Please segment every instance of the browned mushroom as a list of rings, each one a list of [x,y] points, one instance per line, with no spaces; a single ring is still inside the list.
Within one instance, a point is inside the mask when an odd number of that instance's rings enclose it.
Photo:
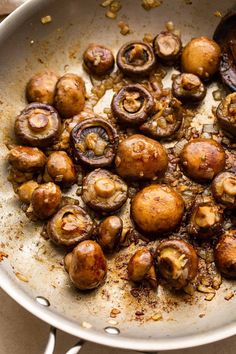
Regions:
[[[162,31],[164,32],[159,33],[154,39],[153,43],[154,51],[158,58],[162,60],[165,64],[171,65],[178,59],[181,53],[182,45],[181,39],[177,36],[171,32],[167,31]]]
[[[61,184],[65,186],[69,186],[75,183],[76,179],[76,173],[75,168],[71,159],[67,154],[66,152],[62,151],[56,151],[49,155],[46,165],[46,167],[44,177],[45,182],[52,181]]]
[[[178,75],[173,79],[172,88],[172,94],[178,99],[183,102],[190,103],[196,103],[202,101],[206,95],[207,90],[205,86],[202,82],[199,77],[193,74],[189,73],[184,73],[179,75]]]
[[[97,234],[96,239],[104,251],[111,252],[117,249],[119,246],[120,241],[123,227],[123,222],[121,218],[117,216],[113,215],[106,218],[99,225]]]
[[[216,176],[212,183],[212,193],[217,202],[221,203],[222,204],[226,207],[230,209],[235,209],[236,207],[236,177],[235,173],[231,172],[222,172]]]
[[[52,182],[48,182],[48,183],[43,184],[36,188],[33,193],[32,195],[31,202],[32,209],[35,216],[40,219],[46,219],[53,215],[58,209],[60,205],[61,201],[61,192],[59,187],[53,183]]]
[[[130,280],[138,283],[145,282],[149,283],[152,288],[155,289],[157,288],[157,280],[156,273],[153,260],[153,257],[148,249],[144,247],[136,251],[130,259],[128,265],[128,275]]]
[[[66,205],[58,210],[58,211],[48,223],[47,226],[47,233],[51,240],[57,244],[71,247],[84,240],[89,238],[92,234],[93,228],[93,223],[89,215],[80,207],[76,205]]]
[[[43,152],[36,148],[20,146],[17,146],[10,150],[10,151],[8,155],[8,160],[11,165],[16,169],[23,172],[33,172],[42,170],[46,162],[46,157]]]
[[[27,84],[26,89],[26,95],[28,102],[37,102],[46,104],[53,105],[54,101],[55,90],[58,79],[58,77],[54,72],[47,70],[47,71],[40,73],[37,74],[32,77]]]
[[[217,266],[219,270],[225,277],[230,278],[236,278],[236,230],[231,230],[226,232],[226,233],[222,235],[215,249],[215,261]]]
[[[106,170],[102,169],[96,169],[90,173],[85,177],[83,183],[82,196],[83,202],[93,209],[101,212],[108,213],[118,209],[126,202],[127,198],[128,188],[125,182],[121,178],[114,174]]]
[[[62,118],[69,118],[79,113],[83,110],[85,103],[85,86],[84,82],[82,78],[75,74],[67,73],[59,79],[57,83],[54,101],[55,108],[57,109],[59,113]]]
[[[217,119],[220,126],[224,131],[224,132],[231,137],[236,138],[236,93],[232,93],[232,94],[227,95],[221,102],[218,107],[216,113]]]
[[[156,63],[155,59],[155,55],[152,48],[149,44],[139,41],[135,42],[130,42],[123,45],[118,52],[117,57],[117,64],[119,68],[125,75],[132,76],[145,76],[149,74],[154,68]]]
[[[111,164],[115,156],[119,139],[115,128],[105,120],[97,118],[87,119],[81,122],[74,127],[71,133],[71,144],[74,158],[76,162],[82,162],[87,165],[95,168],[98,167],[103,167],[107,166]]]
[[[180,162],[185,173],[191,178],[197,181],[202,182],[206,182],[213,179],[215,176],[217,174],[223,170],[225,166],[226,157],[225,152],[222,146],[217,142],[211,139],[198,138],[200,139],[194,139],[185,145],[180,155]]]
[[[158,269],[162,277],[167,280],[168,284],[173,288],[180,289],[184,287],[192,280],[196,277],[198,270],[198,257],[193,247],[188,243],[182,240],[178,239],[173,239],[169,240],[165,240],[161,242],[157,249],[157,255]]]
[[[183,111],[181,102],[176,99],[177,98],[168,98],[161,99],[156,106],[156,113],[146,122],[139,129],[144,133],[155,139],[173,139],[180,128],[182,123],[183,117]]]
[[[181,222],[184,212],[184,202],[180,194],[178,193],[172,188],[165,185],[157,185],[151,185],[139,191],[133,199],[131,205],[131,213],[134,223],[141,232],[156,238],[164,233],[174,230]]]
[[[22,142],[31,146],[42,147],[47,147],[53,144],[58,138],[61,131],[61,124],[60,119],[57,112],[52,106],[40,103],[31,103],[18,115],[16,119],[14,128],[16,137]]]
[[[72,282],[78,289],[83,290],[88,290],[93,289],[99,286],[104,282],[107,272],[107,263],[102,250],[100,246],[94,241],[89,240],[85,240],[78,244],[74,249],[74,250],[65,257],[65,268],[68,273],[70,278]]]
[[[219,68],[220,58],[221,54],[221,50],[218,44],[213,40],[206,37],[198,37],[192,39],[185,47],[183,50],[181,59],[182,71],[187,73],[191,73],[196,75],[200,77],[201,79],[206,80],[210,79],[217,71]]]
[[[20,200],[25,203],[30,204],[32,196],[33,193],[35,189],[39,186],[37,182],[33,180],[29,180],[21,185],[17,188],[17,193]]]
[[[135,134],[124,140],[119,144],[115,161],[116,169],[117,173],[122,177],[126,178],[139,180],[148,179],[154,179],[162,175],[166,172],[168,164],[168,156],[164,147],[158,142],[154,140],[138,134]]]
[[[146,88],[139,84],[131,84],[123,87],[118,93],[114,95],[112,100],[111,107],[114,117],[120,122],[128,125],[137,126],[145,122],[154,109],[154,100],[152,96]]]
[[[85,67],[88,71],[90,73],[94,75],[101,76],[105,75],[109,73],[113,70],[115,61],[111,50],[106,47],[101,45],[91,44],[90,44],[84,53],[83,56]]]

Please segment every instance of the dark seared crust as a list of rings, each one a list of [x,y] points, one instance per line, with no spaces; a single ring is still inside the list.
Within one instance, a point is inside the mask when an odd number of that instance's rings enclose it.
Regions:
[[[46,157],[43,152],[36,148],[20,146],[17,146],[10,150],[10,151],[8,155],[8,160],[11,165],[16,169],[23,172],[33,172],[42,170],[46,162]]]
[[[236,230],[231,230],[222,235],[215,249],[215,261],[217,266],[219,270],[225,277],[230,278],[236,278]]]
[[[154,51],[158,58],[159,58],[164,62],[169,65],[172,65],[179,57],[181,53],[182,45],[181,38],[172,33],[168,31],[163,31],[157,35],[154,39],[153,41],[153,45]]]
[[[228,199],[224,197],[224,193],[227,194],[223,187],[222,186],[222,182],[226,179],[231,178],[236,181],[236,177],[235,173],[229,171],[225,171],[218,174],[214,179],[212,183],[211,188],[213,196],[217,202],[222,204],[226,207],[230,209],[235,209],[236,207],[236,196],[235,194],[234,201],[229,199],[231,199],[232,198],[228,198]]]
[[[111,50],[104,46],[95,44],[90,44],[89,46],[84,53],[83,56],[85,67],[89,73],[99,76],[102,76],[109,73],[113,70],[115,61]],[[99,59],[98,63],[95,62]]]
[[[205,98],[206,94],[207,91],[205,86],[201,81],[196,75],[187,73],[177,75],[173,80],[172,87],[172,92],[175,97],[181,101],[187,103],[197,103],[201,101]],[[183,86],[182,80],[186,77],[195,77],[199,82],[199,87],[192,89],[185,89]]]
[[[56,142],[59,137],[61,130],[61,122],[57,112],[52,106],[46,104],[38,103],[31,103],[25,107],[25,108],[16,118],[14,129],[16,137],[23,143],[31,146],[40,147],[47,147],[51,145]],[[43,112],[44,110],[49,120],[49,127],[43,131],[36,132],[31,130],[28,124],[28,117],[35,111],[39,110]]]
[[[236,103],[236,93],[232,93],[227,96],[222,100],[217,109],[216,114],[218,122],[221,128],[232,137],[236,138],[236,114],[234,115],[229,113],[228,109],[230,105],[232,98]]]

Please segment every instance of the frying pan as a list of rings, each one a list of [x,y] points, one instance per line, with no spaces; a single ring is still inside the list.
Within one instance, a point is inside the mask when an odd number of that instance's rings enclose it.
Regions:
[[[92,42],[108,45],[115,52],[125,41],[142,38],[145,33],[150,32],[154,34],[163,29],[166,21],[173,21],[182,34],[184,44],[193,36],[202,35],[211,36],[219,20],[214,14],[217,10],[225,14],[232,5],[232,0],[203,1],[194,0],[189,4],[182,0],[163,1],[162,6],[147,12],[141,6],[141,1],[127,0],[123,2],[118,18],[128,23],[133,32],[127,37],[120,35],[116,20],[105,18],[105,11],[96,0],[32,0],[21,6],[0,25],[0,108],[1,126],[0,151],[1,159],[0,186],[1,229],[0,250],[9,255],[0,264],[0,286],[17,302],[39,318],[55,327],[85,340],[110,346],[148,352],[191,347],[219,340],[236,334],[235,296],[230,302],[223,299],[226,293],[235,289],[233,282],[224,281],[212,302],[205,301],[201,294],[197,293],[192,297],[174,295],[160,287],[157,294],[145,297],[141,300],[130,295],[129,286],[121,277],[119,272],[115,272],[117,262],[116,258],[109,259],[109,274],[105,285],[99,289],[89,293],[81,294],[71,287],[61,264],[64,251],[53,246],[40,235],[42,224],[32,224],[20,209],[11,186],[7,180],[6,143],[12,135],[14,117],[25,106],[24,88],[27,81],[33,74],[46,68],[50,68],[62,74],[67,71],[78,73],[84,77],[88,90],[90,82],[81,65],[81,55],[88,44]],[[215,88],[213,83],[208,89],[208,95],[198,114],[199,120],[207,122],[213,104],[212,93]],[[52,329],[48,345],[45,353],[52,353],[55,340],[55,329]],[[111,95],[107,94],[104,103],[96,108],[97,113],[103,114],[103,108],[109,106]],[[110,313],[113,308],[118,308],[121,312],[115,319],[110,317]],[[40,19],[49,14],[53,20],[44,26]],[[131,249],[122,251],[118,258],[127,258],[132,250],[132,245]],[[135,311],[144,311],[143,319],[138,320]],[[70,351],[76,353],[82,345],[82,341]],[[162,320],[155,322],[153,315],[162,314]],[[170,75],[166,76],[165,86],[169,84]]]

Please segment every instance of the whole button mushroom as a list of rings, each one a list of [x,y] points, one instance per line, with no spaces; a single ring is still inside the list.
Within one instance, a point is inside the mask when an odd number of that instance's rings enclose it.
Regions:
[[[114,95],[112,100],[111,107],[113,114],[118,121],[119,122],[124,124],[133,126],[137,126],[145,122],[154,109],[154,100],[152,96],[146,88],[139,84],[131,84],[123,87],[118,93]]]
[[[84,82],[82,78],[75,74],[67,73],[59,79],[57,83],[54,101],[54,105],[57,110],[62,118],[70,118],[78,114],[83,110],[85,103],[85,86]]]
[[[120,243],[123,226],[123,222],[121,218],[117,216],[113,215],[115,216],[110,216],[104,219],[99,225],[96,237],[97,242],[98,242],[104,251],[111,252],[115,250],[119,247],[119,243]]]
[[[205,86],[202,82],[198,76],[190,73],[184,73],[179,75],[178,75],[173,79],[172,88],[172,94],[178,99],[183,102],[190,103],[197,103],[201,101],[205,98],[206,94],[207,91]]]
[[[198,37],[192,39],[184,48],[182,53],[181,60],[182,71],[187,73],[191,73],[196,75],[200,77],[201,79],[206,80],[210,79],[218,70],[219,68],[221,54],[221,50],[218,44],[214,41],[206,37]]]
[[[85,204],[95,210],[100,212],[109,213],[120,208],[126,202],[128,195],[128,188],[125,182],[118,176],[106,170],[102,169],[96,169],[90,173],[84,178],[82,190],[82,198]]]
[[[206,182],[213,179],[217,174],[223,170],[225,166],[226,158],[225,152],[222,146],[218,143],[212,139],[197,138],[192,140],[186,144],[180,154],[180,162],[185,173],[191,178],[199,182]]]
[[[236,138],[236,93],[233,93],[228,95],[222,100],[217,109],[216,114],[217,119],[220,126],[226,134],[230,136],[232,138]]]
[[[47,178],[48,179],[56,183],[62,184],[64,186],[69,186],[75,183],[76,179],[76,173],[75,168],[71,159],[67,154],[66,152],[62,151],[56,151],[49,155],[46,165],[44,180],[47,181]]]
[[[226,232],[226,233],[222,235],[217,245],[216,246],[214,256],[215,254],[215,261],[217,266],[219,270],[224,276],[228,278],[232,278],[236,279],[236,230],[231,230]]]
[[[47,228],[47,233],[50,239],[57,244],[70,247],[73,246],[82,241],[89,238],[92,234],[93,230],[93,222],[88,214],[80,207],[76,205],[66,205],[57,211],[57,213],[48,221]]]
[[[61,122],[57,112],[52,106],[40,103],[31,103],[16,117],[14,129],[16,137],[23,143],[31,146],[40,147],[47,147],[55,143],[59,136],[61,132]]]
[[[90,44],[84,53],[83,56],[85,67],[89,73],[99,76],[103,76],[109,73],[113,70],[115,61],[111,50],[106,47],[101,45],[91,44]]]
[[[236,177],[235,173],[231,172],[222,172],[216,176],[211,185],[213,197],[217,200],[216,201],[222,204],[227,208],[231,209],[235,209],[236,207]]]
[[[8,160],[11,165],[16,169],[23,172],[34,172],[39,171],[43,169],[46,162],[46,157],[44,153],[37,148],[28,147],[22,146],[17,146],[10,150],[10,151],[8,155]]]
[[[115,160],[116,170],[121,177],[135,180],[154,179],[157,177],[162,176],[166,172],[168,164],[168,156],[164,147],[158,142],[152,139],[148,138],[143,135],[135,134],[124,140],[119,144]]]
[[[154,39],[153,43],[154,51],[157,57],[161,59],[165,64],[171,65],[178,59],[181,53],[182,45],[181,39],[179,37],[172,33],[168,31],[164,31],[160,33],[159,33]]]
[[[143,233],[152,236],[152,238],[156,238],[164,233],[172,231],[180,224],[184,213],[184,202],[180,194],[178,193],[172,188],[165,185],[160,185],[156,184],[144,188],[136,194],[131,203],[131,215],[134,222],[138,229]]]
[[[88,290],[96,288],[101,285],[104,281],[107,273],[107,263],[102,250],[100,246],[94,241],[89,240],[85,240],[80,243],[75,247],[73,251],[66,256],[64,261],[66,270],[69,274],[69,276],[72,282],[78,289],[83,290]]]
[[[37,102],[46,104],[53,105],[56,85],[59,78],[54,72],[47,70],[47,71],[40,73],[37,74],[32,77],[27,84],[26,89],[26,95],[28,102]]]
[[[37,182],[33,180],[30,180],[20,185],[17,189],[17,193],[20,200],[21,201],[25,203],[30,204],[32,197],[32,195],[35,189],[39,186]]]
[[[196,277],[198,270],[198,257],[196,252],[192,246],[188,243],[179,239],[163,240],[158,247],[156,252],[158,269],[161,275],[168,283],[172,287],[176,289],[180,289],[185,287],[188,283]]]
[[[59,187],[53,183],[52,182],[48,182],[48,183],[43,184],[36,188],[33,193],[32,195],[31,202],[32,209],[35,216],[40,219],[46,219],[56,213],[56,212],[59,208],[61,201],[61,192]]]

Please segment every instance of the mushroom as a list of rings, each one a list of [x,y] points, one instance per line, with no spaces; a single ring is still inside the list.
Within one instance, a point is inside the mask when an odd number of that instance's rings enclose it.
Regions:
[[[146,122],[140,127],[141,132],[155,139],[171,139],[175,138],[176,133],[178,132],[181,126],[183,118],[183,111],[181,102],[174,98],[165,98],[158,101],[156,107],[156,111],[154,115]]]
[[[217,200],[216,201],[222,204],[227,208],[231,209],[235,209],[236,207],[236,177],[235,173],[225,171],[227,172],[222,172],[217,175],[213,181],[211,186],[212,190],[213,197]]]
[[[30,204],[32,197],[32,195],[35,189],[39,186],[37,182],[33,180],[30,180],[20,185],[17,189],[17,191],[16,191],[20,200],[21,201],[25,203]]]
[[[35,216],[40,219],[46,219],[56,213],[56,212],[59,208],[61,201],[61,192],[59,187],[53,183],[52,182],[48,182],[48,183],[43,184],[36,188],[34,191],[32,195],[31,202],[32,209]]]
[[[47,228],[47,233],[50,239],[57,244],[70,247],[74,246],[78,243],[87,239],[92,235],[93,229],[93,222],[88,214],[80,207],[76,205],[66,205],[58,210],[56,214],[48,221]]]
[[[186,174],[191,178],[199,182],[206,182],[213,179],[216,175],[223,170],[225,166],[226,158],[225,152],[223,148],[219,143],[212,139],[199,138],[192,140],[186,144],[180,154],[180,162],[183,169]]]
[[[126,202],[128,195],[128,188],[125,182],[121,178],[114,174],[106,170],[102,169],[96,169],[90,173],[84,178],[82,190],[82,198],[85,204],[97,211],[107,213],[112,212],[118,209]]]
[[[168,156],[164,147],[158,142],[152,139],[148,138],[143,135],[135,134],[124,140],[119,144],[115,160],[116,170],[119,175],[124,178],[128,178],[133,180],[154,179],[162,175],[166,172],[168,164]]]
[[[198,37],[192,39],[184,48],[182,53],[181,60],[182,71],[187,73],[191,73],[196,75],[200,77],[201,79],[206,80],[210,79],[218,70],[220,61],[221,54],[221,50],[219,46],[216,42],[211,39],[207,37]]]
[[[37,102],[46,104],[53,105],[54,101],[55,90],[58,79],[58,77],[54,72],[47,70],[47,71],[40,73],[37,74],[32,77],[27,84],[26,89],[26,95],[28,102]]]
[[[85,66],[88,72],[94,75],[101,76],[105,75],[109,73],[113,70],[114,66],[114,57],[111,50],[106,47],[101,45],[91,44],[90,44],[83,54],[83,58]]]
[[[46,162],[46,157],[43,152],[36,148],[21,146],[17,146],[13,148],[9,152],[8,156],[8,160],[11,165],[16,169],[23,172],[34,172],[42,170]]]
[[[118,52],[117,57],[117,64],[119,68],[125,75],[132,76],[144,76],[149,75],[154,68],[156,63],[155,58],[155,54],[154,54],[152,46],[146,43],[139,41],[135,42],[130,42],[123,45]]]
[[[69,273],[69,277],[72,282],[78,289],[83,290],[88,290],[96,288],[101,285],[104,281],[107,273],[107,263],[102,250],[100,246],[94,241],[89,240],[85,240],[80,243],[73,249],[72,253],[67,254],[64,261],[66,271]]]
[[[71,159],[67,154],[66,152],[62,151],[56,151],[52,153],[51,153],[47,160],[45,172],[44,177],[45,182],[50,181],[61,184],[65,186],[69,186],[75,183],[76,179],[76,172],[75,168]]]
[[[137,228],[143,233],[149,235],[153,238],[156,238],[165,233],[175,230],[176,228],[181,222],[184,212],[184,202],[180,194],[178,193],[171,187],[164,185],[153,184],[144,188],[136,194],[131,203],[131,210],[130,212],[133,220]]]
[[[219,270],[224,276],[228,278],[232,278],[236,279],[236,230],[231,230],[224,233],[219,240],[218,244],[216,246],[214,256],[215,254],[215,261],[217,266]]]
[[[196,277],[198,270],[198,257],[196,252],[192,245],[188,243],[183,240],[177,239],[171,239],[162,241],[157,248],[157,253],[156,251],[158,265],[158,269],[161,275],[168,283],[172,288],[179,289],[183,288],[191,281]]]
[[[222,216],[222,211],[220,207],[216,204],[214,202],[211,198],[207,197],[201,197],[196,198],[191,213],[190,220],[188,228],[189,233],[197,238],[206,239],[213,237],[211,236],[217,236],[221,232],[223,219]]]
[[[113,215],[106,218],[99,225],[96,237],[97,242],[98,242],[104,251],[111,252],[117,249],[120,243],[121,236],[123,228],[123,222],[121,218],[117,216]]]
[[[84,120],[78,124],[74,127],[71,133],[71,144],[74,158],[77,163],[81,162],[90,167],[104,167],[110,165],[114,159],[119,139],[116,130],[106,121],[102,119],[97,118],[93,118]]]
[[[173,79],[172,88],[172,94],[178,99],[183,102],[190,103],[197,103],[201,101],[205,98],[206,94],[207,91],[205,86],[202,82],[198,76],[190,73],[183,73],[178,75]]]
[[[128,265],[128,274],[129,280],[130,280],[136,283],[146,282],[149,283],[152,288],[155,289],[157,288],[157,280],[156,273],[153,260],[153,257],[148,249],[143,247],[137,250],[130,259]]]
[[[153,45],[154,51],[157,57],[166,64],[168,65],[172,65],[179,57],[181,53],[182,45],[181,39],[173,33],[168,31],[164,31],[160,33],[154,38]]]
[[[52,106],[40,103],[32,103],[27,105],[23,111],[16,117],[15,124],[14,128],[16,137],[23,143],[27,144],[31,146],[40,147],[47,147],[55,143],[58,138],[61,131],[61,122],[57,112]]]
[[[84,82],[82,78],[75,74],[67,73],[58,80],[56,87],[54,102],[55,107],[59,113],[62,118],[70,118],[78,114],[83,110],[85,103],[85,86]]]
[[[114,95],[112,100],[111,107],[113,114],[118,121],[118,122],[133,126],[137,126],[145,122],[154,109],[154,100],[152,96],[146,88],[139,84],[131,84],[123,87],[118,93]]]
[[[224,132],[231,137],[236,138],[236,93],[232,93],[232,94],[227,95],[220,103],[217,109],[216,114],[217,120],[220,126]]]

